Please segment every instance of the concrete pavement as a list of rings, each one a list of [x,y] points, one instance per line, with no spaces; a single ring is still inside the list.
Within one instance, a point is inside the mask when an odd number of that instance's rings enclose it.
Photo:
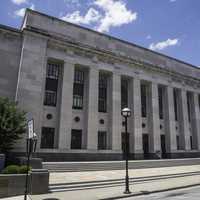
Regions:
[[[37,195],[31,196],[31,199],[36,200],[48,199],[61,200],[85,200],[108,199],[114,199],[137,195],[148,194],[153,192],[157,192],[192,186],[196,185],[200,185],[200,165],[196,165],[192,166],[176,167],[158,168],[144,169],[130,170],[129,176],[131,180],[130,185],[130,189],[132,193],[129,195],[123,195],[124,187],[124,170],[107,171],[97,172],[83,172],[51,173],[50,178],[50,186],[55,188],[53,193],[46,194],[42,195]],[[111,184],[103,184],[99,185],[94,183],[96,180],[96,183],[103,181],[107,181]],[[21,200],[24,198],[21,196],[16,199],[11,198],[8,200]],[[118,184],[113,184],[112,180],[119,180]],[[81,184],[90,183],[85,186],[80,185]],[[57,190],[55,186],[59,186]]]
[[[123,199],[125,200],[164,200],[178,200],[182,199],[187,200],[199,200],[200,198],[200,186],[195,186],[197,187],[193,187],[182,189],[170,191],[160,193],[156,193],[148,195],[144,195],[136,197],[131,197]]]

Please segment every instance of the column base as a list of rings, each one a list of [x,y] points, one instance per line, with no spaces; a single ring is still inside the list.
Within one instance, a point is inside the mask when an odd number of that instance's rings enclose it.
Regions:
[[[39,152],[35,153],[34,153],[33,157],[37,158],[41,158],[45,162],[55,162],[76,161],[117,161],[124,160],[124,157],[122,153],[114,153],[110,152],[106,153],[104,152],[100,153],[82,152]],[[150,153],[146,154],[140,153],[130,153],[129,156],[129,160],[141,160],[146,159],[144,160],[155,159],[161,159],[168,158],[166,159],[186,158],[196,158],[200,157],[200,151],[187,151],[189,152],[183,151],[179,151],[181,152],[166,153],[164,158],[162,154],[161,156],[155,153]],[[23,152],[12,152],[7,155],[7,160],[11,162],[11,163],[16,162],[17,157],[25,156],[27,155]]]
[[[181,152],[176,151],[178,152],[168,153],[167,154],[167,158],[173,159],[180,158],[199,158],[200,156],[200,152],[198,151],[179,151]]]
[[[132,153],[129,155],[129,159],[132,160],[143,160],[144,158],[144,154],[142,153]]]

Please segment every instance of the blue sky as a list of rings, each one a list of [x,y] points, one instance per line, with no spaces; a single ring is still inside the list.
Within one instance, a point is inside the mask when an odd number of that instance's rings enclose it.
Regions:
[[[133,43],[176,58],[200,67],[200,0],[1,0],[0,9],[0,23],[9,26],[19,28],[23,17],[25,8],[27,7],[59,18],[68,21],[108,34]]]

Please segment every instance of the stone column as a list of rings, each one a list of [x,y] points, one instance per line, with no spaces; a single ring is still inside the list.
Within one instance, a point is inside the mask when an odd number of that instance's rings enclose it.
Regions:
[[[88,104],[88,116],[87,135],[87,149],[96,150],[98,145],[97,146],[98,140],[98,92],[99,74],[99,70],[92,68],[90,68],[89,75],[89,85]]]
[[[199,99],[199,94],[195,93],[193,93],[192,104],[192,111],[191,109],[192,113],[191,124],[193,132],[193,137],[194,137],[193,139],[195,147],[195,149],[196,149],[200,150],[200,116]]]
[[[134,78],[131,82],[131,87],[132,93],[131,91],[133,101],[132,102],[131,110],[132,112],[131,120],[129,120],[129,122],[131,121],[132,123],[132,130],[130,136],[130,151],[132,154],[133,152],[135,157],[140,157],[141,159],[143,152],[142,133],[142,125],[141,106],[141,88],[140,81],[138,78]]]
[[[71,137],[72,117],[72,110],[73,94],[73,90],[74,70],[74,64],[70,63],[67,61],[65,61],[63,73],[63,81],[62,88],[60,112],[60,117],[59,136],[59,146],[58,144],[59,149],[70,149],[71,147]]]
[[[180,97],[180,126],[181,124],[180,133],[180,143],[181,149],[190,150],[190,139],[189,124],[187,104],[187,99],[186,90],[182,89],[181,88]]]
[[[167,86],[165,89],[165,96],[164,100],[165,106],[164,105],[165,111],[165,117],[166,133],[165,131],[166,137],[166,147],[167,153],[171,153],[177,150],[176,133],[176,124],[175,117],[174,102],[173,89],[171,86]]]
[[[112,79],[112,150],[117,150],[121,151],[121,130],[122,126],[121,115],[121,76],[118,74],[113,74]]]
[[[149,96],[148,101],[149,99],[149,112],[148,116],[149,120],[150,141],[150,153],[156,153],[156,151],[161,151],[160,134],[160,128],[159,111],[158,94],[158,85],[155,83],[151,83],[150,87]]]

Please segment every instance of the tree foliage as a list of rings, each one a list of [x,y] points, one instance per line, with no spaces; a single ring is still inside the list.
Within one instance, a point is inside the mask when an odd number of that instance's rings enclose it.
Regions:
[[[23,135],[26,131],[26,123],[25,112],[18,109],[15,103],[8,100],[10,99],[6,98],[1,98],[0,96],[0,152],[5,153],[12,149],[13,146],[16,141],[22,137],[22,133]]]

